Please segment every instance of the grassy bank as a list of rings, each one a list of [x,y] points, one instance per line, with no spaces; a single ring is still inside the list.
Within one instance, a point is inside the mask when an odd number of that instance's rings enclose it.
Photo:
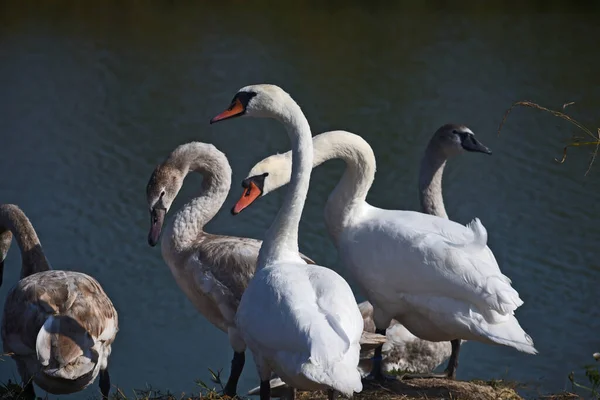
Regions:
[[[412,380],[391,382],[384,385],[366,382],[363,391],[359,394],[355,395],[354,399],[359,400],[493,400],[501,399],[506,400],[567,400],[582,399],[583,397],[570,393],[564,393],[526,398],[521,397],[515,390],[516,384],[499,381],[451,381],[439,379],[416,379]],[[219,395],[215,390],[203,385],[196,394],[177,394],[165,393],[155,390],[137,391],[130,393],[124,393],[121,389],[113,390],[112,400],[225,400],[230,398]],[[12,383],[3,385],[0,389],[0,400],[26,400],[20,395],[21,390],[19,385]],[[327,399],[326,393],[317,392],[303,392],[296,395],[299,400],[323,400]],[[258,399],[258,397],[252,397],[250,399]]]
[[[584,366],[582,371],[571,372],[568,377],[573,390],[578,394],[566,392],[553,394],[535,394],[534,390],[521,383],[500,380],[484,381],[479,380],[465,381],[455,381],[443,379],[412,379],[389,381],[382,384],[376,382],[363,380],[363,391],[353,397],[357,400],[500,400],[563,400],[586,399],[600,400],[600,353],[593,353],[594,362]],[[231,398],[219,394],[224,385],[220,371],[215,372],[209,368],[210,378],[210,384],[197,380],[198,389],[196,393],[170,393],[152,389],[124,391],[116,386],[111,391],[111,400],[227,400]],[[17,383],[9,381],[0,385],[0,400],[34,400],[24,398],[21,386]],[[299,392],[296,398],[300,400],[327,400],[326,394],[318,392]],[[258,396],[250,397],[243,396],[248,400],[253,399],[258,400]],[[518,392],[527,392],[526,398]]]

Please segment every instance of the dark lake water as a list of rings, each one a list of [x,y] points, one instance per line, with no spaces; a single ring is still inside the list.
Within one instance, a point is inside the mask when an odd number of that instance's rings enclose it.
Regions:
[[[237,89],[248,84],[266,82],[281,85],[301,104],[315,134],[332,129],[345,129],[362,135],[375,150],[379,169],[367,201],[380,207],[418,209],[417,175],[421,154],[432,132],[447,121],[467,124],[494,153],[491,157],[471,153],[451,162],[445,175],[446,208],[451,218],[464,224],[477,215],[488,229],[490,246],[525,303],[516,313],[523,327],[533,337],[540,354],[532,357],[512,349],[469,342],[462,351],[458,378],[518,379],[543,392],[569,388],[567,373],[593,361],[590,354],[600,350],[600,248],[600,164],[584,177],[590,149],[573,149],[564,165],[554,162],[574,128],[562,120],[532,109],[515,109],[500,137],[495,133],[504,112],[515,100],[532,100],[555,109],[574,100],[567,111],[589,127],[600,127],[599,10],[553,1],[501,7],[489,2],[472,2],[452,10],[434,2],[294,2],[115,2],[33,2],[2,1],[0,12],[0,202],[18,203],[30,217],[54,268],[83,271],[98,278],[118,308],[121,327],[110,362],[112,381],[129,393],[135,388],[153,387],[188,392],[195,389],[194,379],[209,380],[208,368],[228,370],[231,354],[227,337],[199,315],[178,288],[158,249],[147,246],[148,214],[144,189],[155,165],[178,145],[193,139],[211,143],[226,153],[234,171],[232,191],[222,212],[208,225],[208,231],[261,238],[281,202],[283,191],[266,198],[236,218],[228,212],[240,193],[240,182],[258,159],[289,149],[289,141],[276,121],[242,120],[210,126],[207,121],[226,106]],[[343,170],[341,161],[327,163],[314,172],[300,233],[301,250],[344,275],[323,223],[324,202]],[[10,286],[18,279],[20,260],[16,245],[8,256],[0,307]],[[189,177],[173,209],[198,192],[200,177]],[[258,383],[253,363],[248,362],[240,384],[243,391]],[[0,362],[0,378],[18,377],[13,361]],[[69,398],[82,399],[96,395],[97,385],[90,389]]]

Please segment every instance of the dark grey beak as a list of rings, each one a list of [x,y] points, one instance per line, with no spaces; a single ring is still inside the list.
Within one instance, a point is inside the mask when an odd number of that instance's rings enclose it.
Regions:
[[[484,153],[489,155],[493,154],[491,150],[476,139],[474,135],[470,134],[465,136],[461,143],[463,148],[467,151]]]
[[[2,286],[3,280],[4,261],[3,259],[1,262],[0,260],[0,287]]]
[[[162,229],[163,224],[166,213],[166,210],[162,208],[154,208],[151,212],[151,224],[150,231],[148,237],[148,242],[150,246],[154,247],[158,243]]]

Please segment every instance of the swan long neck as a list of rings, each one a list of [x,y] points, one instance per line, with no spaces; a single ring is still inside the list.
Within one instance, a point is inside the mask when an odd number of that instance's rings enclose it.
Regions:
[[[373,151],[369,144],[360,136],[343,131],[334,131],[324,133],[315,138],[315,166],[331,159],[342,159],[346,165],[344,172],[340,180],[328,198],[325,208],[325,221],[328,231],[336,243],[342,230],[350,224],[352,215],[357,206],[364,204],[367,194],[373,183],[376,170],[376,163]]]
[[[187,148],[185,152],[176,155],[177,159],[177,169],[182,180],[190,172],[198,172],[203,176],[201,194],[187,202],[182,208],[178,210],[168,227],[162,243],[164,253],[166,243],[170,249],[179,253],[188,248],[204,233],[204,227],[217,213],[226,199],[230,189],[232,172],[228,161],[224,154],[219,151],[213,146],[198,143],[195,147]]]
[[[347,166],[340,180],[328,198],[325,208],[325,222],[329,233],[336,244],[340,233],[349,223],[356,206],[363,204],[374,179],[376,168],[375,156],[371,147],[362,137],[346,131],[339,130],[321,133],[313,138],[314,157],[313,162],[313,168],[331,159],[342,159]],[[271,156],[256,164],[250,172],[249,176],[261,174],[269,171],[269,185],[267,193],[277,189],[289,183],[291,179],[292,151]]]
[[[9,204],[0,205],[0,263],[3,263],[11,243],[12,236],[16,240],[20,249],[22,258],[21,279],[38,272],[46,271],[52,269],[46,258],[35,230],[27,217],[19,207]]]
[[[419,191],[421,208],[422,212],[448,219],[444,204],[442,192],[442,179],[447,157],[440,145],[432,140],[427,147],[422,159],[419,180]]]
[[[298,241],[298,235],[299,225],[309,187],[313,158],[313,147],[310,126],[299,105],[289,97],[276,117],[285,126],[292,144],[292,167],[290,184],[282,205],[275,219],[267,232],[259,253],[257,268],[263,267],[283,257],[287,254],[298,254],[299,250]]]

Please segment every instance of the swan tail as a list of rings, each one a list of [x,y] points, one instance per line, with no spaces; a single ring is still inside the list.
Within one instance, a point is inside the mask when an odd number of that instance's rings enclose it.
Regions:
[[[487,241],[488,237],[486,229],[478,218],[475,218],[465,226],[473,233],[473,241],[467,246],[477,249],[481,250],[485,249],[487,245]]]
[[[534,345],[533,338],[524,331],[515,317],[511,315],[508,321],[497,324],[489,324],[485,327],[482,327],[483,333],[486,337],[495,343],[515,348],[519,351],[530,354],[537,354],[538,352]]]
[[[337,362],[332,363],[328,365],[321,365],[313,361],[312,359],[308,362],[303,364],[302,369],[303,374],[312,381],[320,383],[339,392],[347,397],[352,397],[354,393],[362,392],[362,384],[360,372],[358,368],[359,356],[359,349],[353,347],[345,354],[342,359]]]
[[[486,303],[490,305],[492,309],[503,315],[511,315],[519,307],[524,304],[518,293],[502,275],[499,276],[496,275],[488,277],[486,284]]]

